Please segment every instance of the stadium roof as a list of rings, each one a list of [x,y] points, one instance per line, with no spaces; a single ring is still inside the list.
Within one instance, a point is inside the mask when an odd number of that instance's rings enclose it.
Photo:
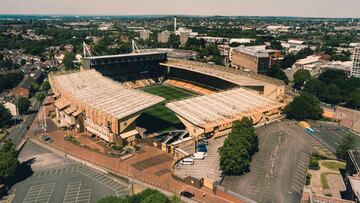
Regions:
[[[193,124],[200,127],[213,126],[217,126],[222,123],[231,122],[245,116],[250,116],[256,113],[269,111],[275,108],[281,108],[282,104],[279,103],[258,94],[258,93],[240,88],[236,88],[236,89],[188,99],[169,103],[165,105],[181,117]]]
[[[164,52],[156,51],[157,52],[153,51],[154,52],[142,53],[133,53],[125,54],[111,55],[99,56],[85,57],[82,59],[92,59],[92,60],[96,59],[100,59],[115,58],[120,57],[118,58],[133,56],[150,55],[163,53]]]
[[[141,91],[131,89],[127,89],[120,84],[110,79],[103,76],[98,72],[93,69],[64,75],[58,75],[52,76],[54,82],[57,86],[57,88],[67,92],[74,98],[90,107],[108,114],[119,119],[123,118],[143,110],[165,100],[164,98],[146,93]],[[59,101],[66,99],[62,97]]]

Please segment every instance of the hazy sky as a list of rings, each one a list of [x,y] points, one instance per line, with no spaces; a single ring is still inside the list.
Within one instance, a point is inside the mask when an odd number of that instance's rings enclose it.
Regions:
[[[90,15],[132,15],[155,14],[168,14],[172,15],[176,14],[199,15],[228,15],[251,16],[300,16],[323,17],[360,17],[360,0],[0,0],[0,14],[51,14]]]

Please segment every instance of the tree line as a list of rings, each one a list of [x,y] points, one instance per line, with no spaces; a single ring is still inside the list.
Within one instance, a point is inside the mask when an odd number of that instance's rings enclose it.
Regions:
[[[137,194],[130,196],[128,195],[124,197],[116,197],[112,196],[103,198],[98,201],[98,203],[180,203],[181,201],[179,197],[175,196],[175,195],[170,198],[165,195],[162,193],[156,190],[151,189],[147,189]]]
[[[15,87],[21,82],[24,77],[24,73],[20,70],[15,70],[17,71],[12,71],[8,72],[0,73],[0,92],[4,91],[4,90],[13,88]]]

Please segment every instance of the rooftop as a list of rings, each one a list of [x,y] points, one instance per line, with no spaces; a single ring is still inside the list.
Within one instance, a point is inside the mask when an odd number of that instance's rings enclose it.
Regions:
[[[237,120],[243,116],[249,116],[256,112],[269,110],[283,106],[281,104],[262,96],[257,93],[241,88],[237,88],[232,90],[211,94],[169,103],[166,106],[180,116],[197,126],[205,127],[205,125],[216,126],[220,124],[218,123],[231,122]]]
[[[98,72],[92,69],[63,75],[56,75],[52,76],[53,82],[57,84],[57,87],[62,89],[81,102],[84,103],[90,107],[94,108],[117,118],[121,119],[150,107],[165,100],[164,98],[146,93],[142,91],[130,89],[127,89],[120,84],[110,79],[103,76]],[[62,97],[59,101],[64,102]]]

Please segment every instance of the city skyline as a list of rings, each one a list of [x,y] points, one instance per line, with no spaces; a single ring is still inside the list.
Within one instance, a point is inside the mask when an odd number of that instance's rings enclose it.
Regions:
[[[45,0],[2,0],[0,3],[0,14],[45,15],[115,15],[119,16],[126,15],[196,15],[211,16],[215,15],[232,16],[288,16],[311,17],[360,18],[360,13],[356,11],[360,6],[360,1],[354,0],[334,0],[330,3],[326,0],[319,0],[315,2],[310,0],[295,1],[277,0],[270,3],[268,1],[260,0],[231,0],[215,1],[209,2],[205,0],[197,0],[196,2],[187,0],[172,0],[168,1],[162,0],[137,0],[139,1],[123,0],[121,2],[114,0],[94,0],[89,5],[89,1],[83,0],[77,0],[75,6],[73,1],[69,0],[62,0],[60,4],[59,1],[51,0],[43,1]],[[266,6],[258,6],[263,4],[267,2]]]

